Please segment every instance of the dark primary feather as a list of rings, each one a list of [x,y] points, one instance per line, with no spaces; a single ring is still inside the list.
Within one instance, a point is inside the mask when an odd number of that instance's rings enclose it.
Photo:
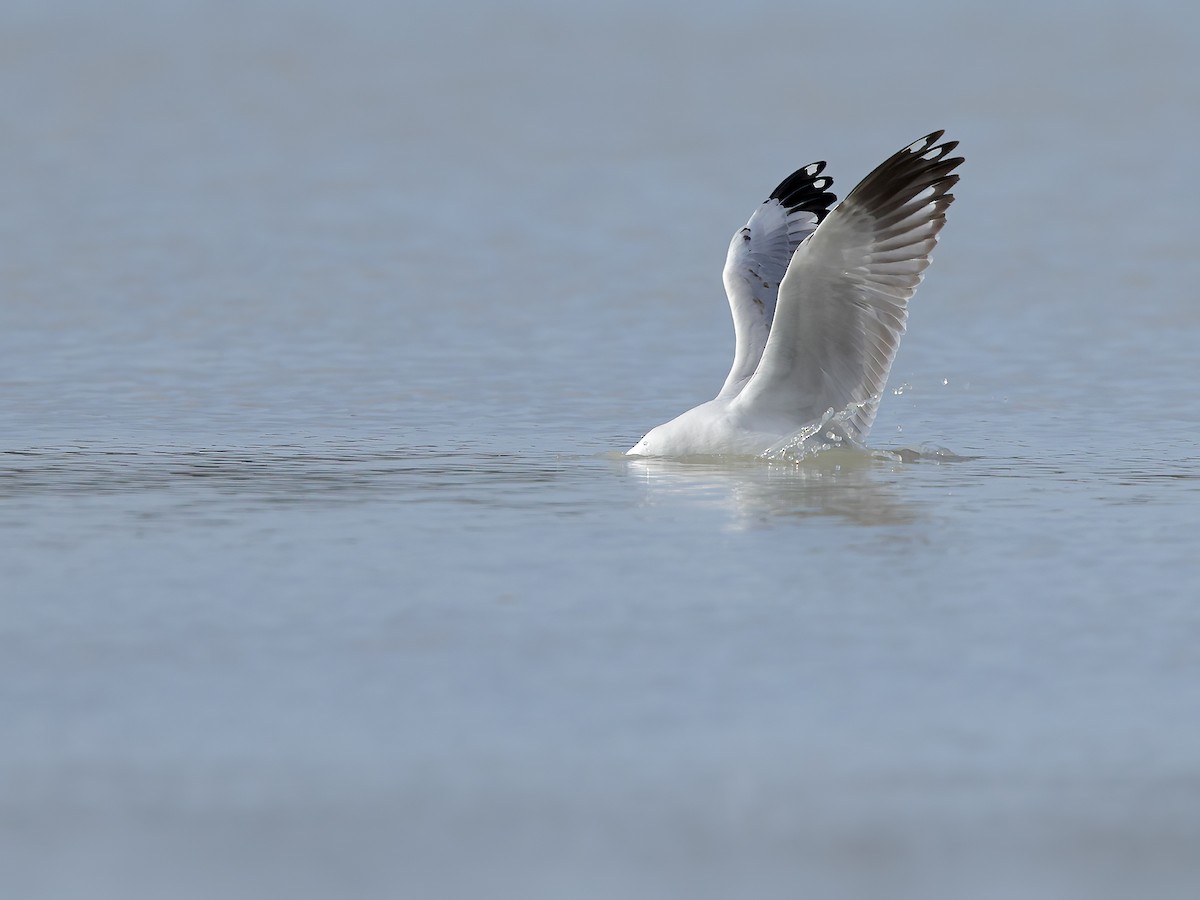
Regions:
[[[933,196],[938,198],[934,215],[939,217],[954,199],[948,192],[960,177],[949,173],[964,161],[963,157],[945,158],[958,144],[957,140],[936,144],[945,131],[937,130],[886,159],[850,192],[846,202],[851,205],[859,204],[877,220],[876,228],[883,231],[929,203]],[[932,196],[920,197],[926,190],[931,190]]]
[[[795,171],[781,182],[770,195],[768,199],[778,200],[789,211],[798,209],[813,213],[819,222],[828,214],[829,208],[837,199],[836,195],[826,189],[832,185],[832,179],[826,176],[818,177],[826,165],[825,161],[818,161]]]

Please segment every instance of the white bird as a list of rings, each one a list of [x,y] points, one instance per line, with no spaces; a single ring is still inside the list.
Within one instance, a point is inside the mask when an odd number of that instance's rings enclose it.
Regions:
[[[761,455],[811,425],[836,414],[838,435],[860,443],[869,431],[907,320],[907,305],[928,266],[959,176],[951,173],[964,159],[949,156],[958,141],[938,142],[945,132],[938,130],[908,146],[879,165],[833,210],[832,178],[822,175],[824,160],[801,168],[784,180],[733,237],[722,274],[735,326],[734,363],[717,397],[648,432],[627,454],[638,456]]]

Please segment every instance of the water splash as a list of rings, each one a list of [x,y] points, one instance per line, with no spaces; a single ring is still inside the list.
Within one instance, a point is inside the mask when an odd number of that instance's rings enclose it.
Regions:
[[[870,451],[873,457],[880,460],[909,463],[913,463],[921,461],[943,463],[965,462],[980,458],[973,456],[963,456],[947,448],[935,445],[921,445],[914,448],[876,449]]]
[[[851,403],[841,410],[828,409],[822,417],[792,433],[761,454],[760,458],[774,462],[800,463],[817,455],[840,450],[862,458],[893,462],[911,463],[922,461],[945,463],[967,461],[977,457],[962,456],[947,448],[930,444],[894,449],[870,449],[853,436],[857,431],[850,422],[860,409],[878,398],[872,398],[866,401]]]
[[[849,404],[839,412],[830,407],[819,420],[804,426],[760,454],[761,458],[773,461],[798,462],[824,452],[837,449],[868,452],[863,444],[850,436],[854,430],[853,426],[847,424],[863,407],[872,401],[868,400]]]

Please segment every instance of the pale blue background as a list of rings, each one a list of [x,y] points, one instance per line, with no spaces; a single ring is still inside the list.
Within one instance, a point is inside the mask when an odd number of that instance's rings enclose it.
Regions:
[[[1200,610],[1196,203],[1200,30],[1190,4],[641,4],[11,3],[0,10],[0,885],[6,897],[342,897],[1195,897],[1200,890]],[[647,429],[716,392],[733,350],[719,274],[728,238],[781,176],[824,157],[841,195],[890,152],[938,126],[962,140],[967,162],[942,246],[919,294],[871,442],[883,450],[947,448],[967,461],[834,458],[798,467],[637,465],[615,457]]]

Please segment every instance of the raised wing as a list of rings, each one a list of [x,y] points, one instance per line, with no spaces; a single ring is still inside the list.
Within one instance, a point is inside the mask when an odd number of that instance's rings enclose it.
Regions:
[[[832,179],[821,175],[826,162],[820,161],[799,169],[778,185],[731,241],[723,276],[735,327],[735,359],[719,397],[734,397],[754,373],[766,344],[776,306],[778,290],[793,254],[802,241],[810,235],[824,218],[836,197],[827,190],[832,184]]]
[[[850,437],[860,440],[868,433],[907,319],[907,303],[923,276],[953,196],[949,191],[959,178],[951,173],[964,159],[948,156],[958,142],[937,143],[945,132],[936,131],[895,154],[867,176],[794,253],[779,290],[778,306],[760,365],[735,402],[751,415],[778,416],[803,424],[817,419],[830,409],[841,411],[856,405],[845,426]]]

